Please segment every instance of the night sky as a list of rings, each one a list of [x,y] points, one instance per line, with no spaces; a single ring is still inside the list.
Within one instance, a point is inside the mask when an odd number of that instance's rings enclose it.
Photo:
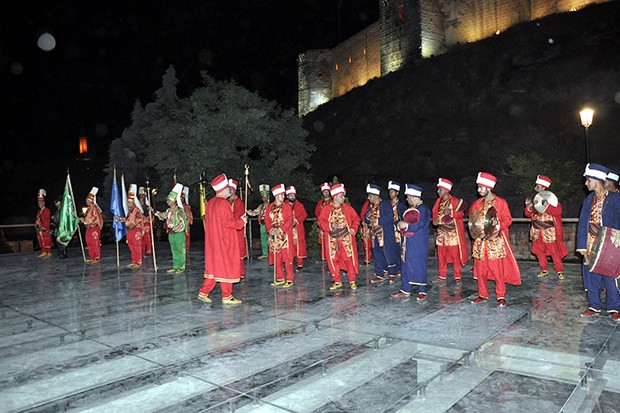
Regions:
[[[22,1],[8,0],[0,5],[0,88],[2,92],[1,148],[0,179],[11,184],[2,185],[2,192],[14,189],[16,179],[24,184],[18,187],[32,194],[52,180],[64,184],[64,171],[69,161],[76,159],[79,136],[88,137],[89,152],[103,164],[107,161],[108,144],[130,124],[130,115],[137,98],[144,105],[152,101],[154,93],[161,85],[161,77],[170,65],[174,65],[179,80],[178,93],[180,98],[187,97],[200,83],[200,71],[205,70],[216,79],[230,79],[270,100],[276,100],[284,107],[297,107],[297,55],[309,49],[330,48],[378,19],[379,7],[378,0],[331,0],[153,1],[80,1],[72,0]],[[45,32],[51,33],[57,42],[53,50],[45,51],[37,46],[38,37]]]

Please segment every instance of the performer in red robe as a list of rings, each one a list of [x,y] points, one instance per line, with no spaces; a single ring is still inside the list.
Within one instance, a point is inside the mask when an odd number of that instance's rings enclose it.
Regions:
[[[317,203],[315,210],[315,217],[318,219],[320,217],[322,209],[331,203],[330,189],[330,185],[326,182],[320,185],[322,197]],[[318,242],[321,252],[320,260],[316,262],[321,262],[325,261],[326,257],[325,249],[324,240],[325,235],[322,229],[318,228]]]
[[[556,207],[545,202],[545,206],[536,208],[538,199],[526,199],[524,215],[532,220],[530,231],[530,239],[532,242],[532,252],[537,258],[541,271],[537,277],[546,277],[549,273],[548,256],[551,256],[554,268],[557,274],[559,279],[564,279],[564,271],[562,259],[569,253],[563,241],[562,205],[558,202]],[[535,184],[535,191],[539,193],[547,190],[551,184],[551,179],[543,175],[538,175]],[[544,208],[543,212],[539,212],[538,208]]]
[[[244,202],[238,197],[236,193],[238,186],[238,182],[233,179],[229,179],[229,185],[231,189],[231,195],[228,199],[231,205],[234,218],[240,218],[246,213]],[[246,236],[245,225],[241,230],[237,231],[237,235],[239,244],[240,260],[240,278],[245,279],[245,264],[244,260],[248,255]]]
[[[296,198],[296,188],[293,186],[289,186],[286,190],[286,197],[293,210],[293,237],[295,248],[295,256],[297,259],[297,271],[302,270],[304,266],[304,259],[307,258],[307,250],[306,237],[304,223],[306,220],[308,215],[303,204],[298,200]]]
[[[88,263],[99,263],[101,258],[101,232],[103,225],[103,219],[101,210],[96,201],[96,195],[98,191],[98,187],[93,187],[88,195],[86,199],[87,209],[84,217],[80,218],[80,222],[84,224],[86,229],[85,238],[89,254],[89,259],[85,261]]]
[[[211,185],[216,195],[205,204],[205,260],[204,281],[198,295],[198,299],[207,303],[213,302],[209,296],[219,281],[222,293],[222,303],[228,305],[240,304],[241,300],[233,297],[233,283],[239,282],[240,278],[239,242],[237,232],[245,226],[247,219],[245,214],[238,218],[234,218],[231,206],[227,198],[231,195],[228,178],[223,173],[212,180]]]
[[[131,254],[132,260],[128,267],[138,267],[142,265],[142,257],[143,247],[142,243],[143,239],[143,212],[139,203],[135,203],[136,199],[137,184],[131,184],[127,196],[127,202],[129,209],[127,217],[121,217],[115,216],[115,219],[120,222],[125,222],[127,230],[126,238]]]
[[[453,184],[450,180],[443,178],[439,178],[437,189],[438,197],[432,209],[432,222],[437,228],[436,242],[438,259],[438,267],[439,277],[433,281],[438,282],[445,281],[447,277],[448,265],[450,262],[453,267],[454,278],[457,283],[462,282],[462,267],[467,263],[469,256],[464,224],[464,215],[466,208],[465,202],[461,199],[451,195],[451,191]]]
[[[472,247],[472,256],[474,260],[474,272],[477,278],[478,288],[478,297],[471,302],[475,304],[487,301],[489,297],[489,293],[486,281],[491,280],[495,281],[496,298],[500,307],[506,306],[506,284],[521,285],[520,272],[510,241],[508,229],[512,223],[512,218],[506,200],[496,195],[492,191],[497,181],[496,177],[486,172],[480,172],[477,178],[478,192],[481,197],[472,204],[469,215],[472,220],[472,211],[476,211],[479,217],[484,218],[491,207],[496,209],[496,216],[489,221],[493,231],[487,235],[484,230],[474,239]]]
[[[37,200],[39,209],[37,213],[34,226],[36,230],[38,243],[41,249],[41,254],[37,257],[46,258],[50,258],[52,255],[51,248],[52,250],[51,221],[51,211],[46,207],[45,202],[46,191],[43,189],[38,190],[38,196]]]
[[[293,227],[293,214],[291,206],[288,202],[284,202],[285,194],[285,188],[283,183],[271,188],[275,201],[269,204],[265,217],[265,225],[270,238],[269,245],[274,258],[275,279],[271,286],[282,286],[286,288],[292,287],[294,282],[293,259],[295,255],[292,229]],[[286,268],[286,275],[283,273]]]
[[[360,212],[359,216],[361,224],[361,230],[360,230],[362,242],[364,250],[364,261],[359,264],[365,266],[371,264],[372,254],[372,236],[369,225],[364,222],[364,218],[368,210],[369,204],[370,203],[367,199],[362,206]]]
[[[356,279],[359,269],[356,234],[360,224],[360,219],[355,210],[345,202],[346,189],[342,183],[338,183],[329,188],[332,199],[331,205],[323,209],[317,225],[324,231],[327,254],[326,259],[333,283],[329,290],[336,291],[342,287],[341,271],[346,271],[351,290],[357,290]]]

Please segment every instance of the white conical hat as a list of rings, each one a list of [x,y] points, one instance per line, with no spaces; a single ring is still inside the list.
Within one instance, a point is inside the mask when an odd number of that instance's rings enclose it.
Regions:
[[[180,196],[183,189],[183,185],[177,182],[167,197],[167,199],[176,200],[178,206],[182,208],[181,198]]]
[[[86,199],[88,200],[89,198],[95,204],[97,204],[96,197],[97,192],[98,194],[98,187],[92,187],[92,188]]]
[[[129,202],[133,202],[138,208],[141,212],[144,212],[142,206],[140,202],[136,202],[137,189],[137,185],[135,184],[130,184],[127,196],[127,201]]]

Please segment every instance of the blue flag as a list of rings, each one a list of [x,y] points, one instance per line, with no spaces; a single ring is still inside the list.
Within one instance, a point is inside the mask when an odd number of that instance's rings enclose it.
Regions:
[[[110,211],[114,216],[125,217],[125,213],[123,207],[120,194],[118,189],[118,185],[115,174],[113,179],[112,186],[112,190],[110,207]],[[115,237],[115,241],[118,242],[124,238],[126,234],[126,227],[124,222],[119,222],[115,219],[113,219],[113,226]]]

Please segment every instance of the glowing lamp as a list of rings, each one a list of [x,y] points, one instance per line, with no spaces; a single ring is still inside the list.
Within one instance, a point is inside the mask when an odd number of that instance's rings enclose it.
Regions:
[[[586,162],[588,163],[590,162],[589,147],[589,139],[588,128],[592,125],[593,121],[593,110],[589,108],[585,108],[579,112],[580,116],[581,123],[585,129],[586,147]]]
[[[88,152],[87,138],[85,137],[81,137],[79,140],[79,154],[83,154]]]
[[[594,111],[590,108],[586,108],[580,111],[580,115],[581,123],[586,129],[592,125],[593,119],[593,115]]]

